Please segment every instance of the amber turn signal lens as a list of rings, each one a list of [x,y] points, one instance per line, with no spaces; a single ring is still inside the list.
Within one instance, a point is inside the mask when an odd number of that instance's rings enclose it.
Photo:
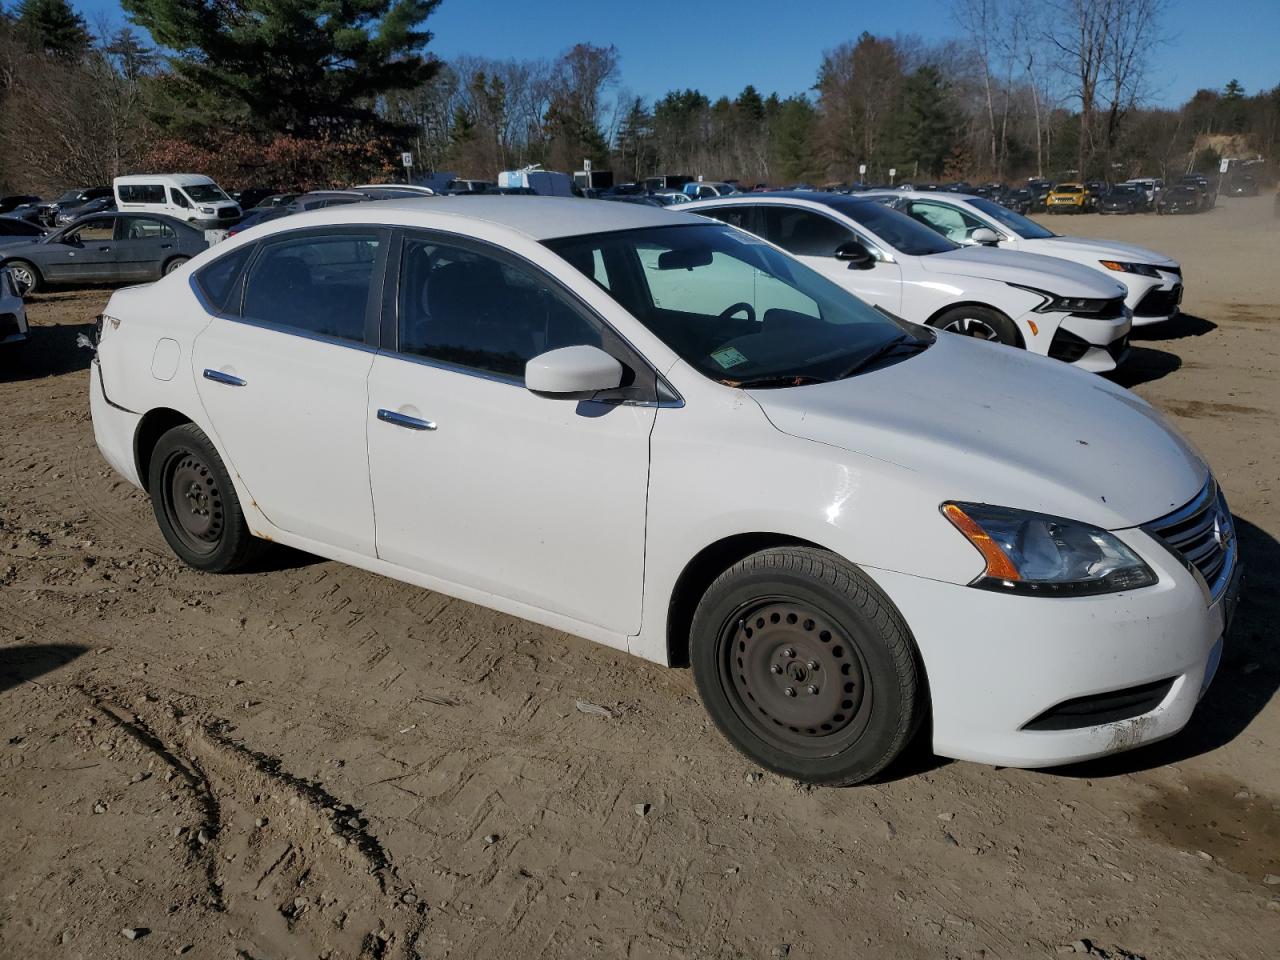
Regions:
[[[1119,262],[1107,260],[1103,260],[1099,263],[1109,270],[1119,272],[1124,272],[1124,265]]]
[[[988,534],[956,504],[948,503],[943,506],[942,512],[953,524],[981,553],[987,564],[986,575],[999,580],[1016,582],[1022,578],[1010,559]]]

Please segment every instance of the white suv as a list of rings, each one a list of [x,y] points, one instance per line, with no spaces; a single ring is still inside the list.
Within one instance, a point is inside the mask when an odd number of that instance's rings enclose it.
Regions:
[[[906,319],[956,333],[1028,349],[1099,373],[1114,370],[1126,358],[1131,320],[1120,284],[1084,267],[1047,257],[966,246],[941,236],[911,218],[874,201],[838,194],[798,192],[743,196],[695,203],[685,209],[734,225],[770,241],[865,300]]]

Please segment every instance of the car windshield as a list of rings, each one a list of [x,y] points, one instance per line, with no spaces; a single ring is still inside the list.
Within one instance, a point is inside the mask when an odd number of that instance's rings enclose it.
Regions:
[[[217,186],[209,184],[186,185],[183,189],[191,200],[198,203],[224,201],[229,199]]]
[[[1030,219],[990,200],[978,198],[969,201],[970,205],[1008,229],[1023,239],[1047,239],[1057,235]]]
[[[1115,197],[1133,196],[1137,191],[1137,187],[1126,185],[1120,185],[1114,187],[1110,190],[1109,195]]]
[[[912,256],[922,256],[946,252],[958,249],[958,245],[903,213],[882,204],[863,199],[846,198],[845,202],[835,203],[830,205],[848,218],[863,226],[899,252]]]
[[[77,190],[70,190],[59,197],[55,202],[64,204],[74,202],[81,199],[81,191]]]
[[[912,327],[881,313],[807,267],[755,237],[723,224],[672,226],[577,236],[546,241],[546,245],[594,282],[694,368],[711,379],[734,386],[785,387],[849,376],[860,362],[901,342],[917,346]]]

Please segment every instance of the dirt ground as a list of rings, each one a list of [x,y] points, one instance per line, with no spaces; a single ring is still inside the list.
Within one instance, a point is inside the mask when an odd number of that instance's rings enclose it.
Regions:
[[[0,376],[0,956],[15,958],[315,958],[319,957],[1020,958],[1072,953],[1157,960],[1280,956],[1280,670],[1280,429],[1280,227],[1268,198],[1229,201],[1201,216],[1047,218],[1060,230],[1141,242],[1181,258],[1189,285],[1182,320],[1138,335],[1133,365],[1119,378],[1168,412],[1212,461],[1238,518],[1250,580],[1221,672],[1186,731],[1170,742],[1077,768],[1033,772],[942,761],[919,749],[874,786],[812,790],[755,770],[710,728],[687,672],[664,669],[563,634],[330,562],[290,554],[252,574],[212,578],[183,568],[162,544],[146,499],[113,474],[95,450],[87,406],[87,353],[74,345],[108,295],[97,289],[33,297],[33,340],[24,371]],[[608,708],[607,717],[577,709],[579,699]]]

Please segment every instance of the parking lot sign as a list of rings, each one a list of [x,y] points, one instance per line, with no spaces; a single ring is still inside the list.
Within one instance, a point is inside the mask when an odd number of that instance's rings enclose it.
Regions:
[[[406,168],[411,168],[413,165],[413,154],[410,152],[402,152],[401,157],[402,165]]]

